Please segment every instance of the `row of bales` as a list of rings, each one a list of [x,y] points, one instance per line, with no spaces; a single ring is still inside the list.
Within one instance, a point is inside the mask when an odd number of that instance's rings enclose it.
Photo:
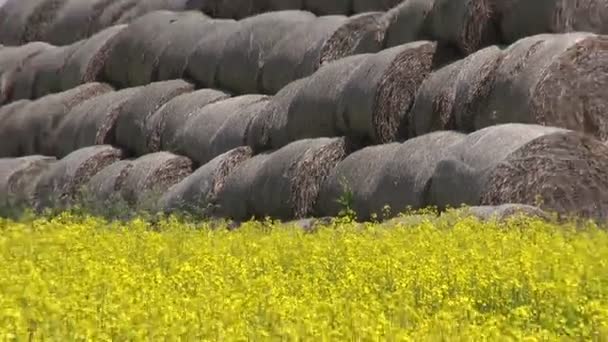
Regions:
[[[112,208],[226,218],[237,221],[268,217],[287,220],[338,215],[349,208],[362,220],[394,216],[404,210],[434,206],[442,209],[464,204],[509,211],[509,204],[528,205],[563,215],[604,221],[608,206],[608,128],[605,116],[608,97],[608,40],[604,33],[601,1],[582,1],[576,6],[558,0],[541,2],[488,0],[324,1],[290,1],[273,4],[272,0],[224,1],[17,1],[7,0],[0,13],[0,121],[0,206],[5,211],[63,209],[76,205],[107,213]],[[56,41],[50,28],[73,23],[74,41]],[[103,11],[115,11],[104,25],[95,22]],[[117,3],[131,4],[118,12]],[[30,30],[42,32],[31,36],[23,32]]]

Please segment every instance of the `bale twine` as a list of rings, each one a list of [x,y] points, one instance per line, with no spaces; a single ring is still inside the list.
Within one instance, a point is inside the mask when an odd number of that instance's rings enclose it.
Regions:
[[[303,9],[314,13],[318,15],[326,15],[339,14],[348,15],[352,13],[353,5],[353,0],[337,0],[333,1],[317,0],[303,0]]]
[[[319,17],[289,32],[273,47],[264,64],[262,71],[263,92],[274,94],[290,82],[311,75],[323,64],[338,59],[355,54],[379,51],[382,47],[384,26],[380,20],[380,13],[368,13],[363,15],[354,16],[349,18],[342,16],[327,16]]]
[[[247,145],[257,152],[278,148],[286,145],[290,142],[287,130],[287,122],[289,109],[294,98],[297,95],[301,88],[307,86],[309,79],[303,78],[290,83],[284,87],[275,95],[271,97],[264,110],[254,117],[250,124],[247,136]]]
[[[31,102],[30,100],[21,100],[0,107],[0,122],[3,122],[0,126],[0,138],[3,142],[0,146],[0,157],[8,158],[9,157],[16,157],[23,154],[19,152],[19,142],[16,138],[18,136],[20,126],[19,125],[21,121],[19,118],[25,115],[24,110]]]
[[[148,144],[153,151],[166,151],[179,152],[178,137],[188,119],[196,112],[207,105],[230,97],[230,95],[222,91],[210,89],[202,89],[177,96],[172,99],[159,108],[150,118],[147,122],[147,129],[150,134]]]
[[[88,38],[98,31],[93,31],[93,26],[95,21],[114,0],[68,0],[58,12],[50,25],[42,35],[45,41],[49,42],[56,45],[67,45]]]
[[[99,145],[85,148],[75,151],[52,165],[47,171],[43,173],[36,185],[34,195],[35,208],[40,211],[48,208],[64,209],[74,204],[82,185],[86,184],[92,177],[107,166],[123,158],[124,154],[121,150],[108,145]]]
[[[535,139],[512,153],[500,163],[489,173],[486,185],[481,193],[481,205],[496,205],[506,203],[519,203],[533,205],[540,203],[539,207],[547,212],[579,218],[593,219],[604,224],[608,216],[608,177],[605,172],[608,162],[608,147],[589,136],[578,132],[569,131],[550,134]]]
[[[51,165],[56,162],[56,158],[36,155],[18,158],[0,158],[0,212],[2,216],[15,216],[20,213],[25,209],[31,209],[33,189],[37,179],[40,175],[50,168]]]
[[[400,2],[401,4],[386,12],[384,19],[387,23],[387,29],[385,37],[385,47],[392,47],[416,41],[430,38],[430,31],[428,27],[429,16],[434,4],[434,0],[408,0]]]
[[[159,57],[158,66],[153,79],[158,80],[168,80],[172,79],[183,78],[187,65],[188,59],[195,49],[197,44],[201,38],[201,35],[205,35],[211,26],[215,25],[215,21],[198,12],[190,12],[190,14],[174,23],[171,28],[172,33],[168,41],[168,45],[166,45]]]
[[[0,105],[13,99],[15,90],[15,83],[16,75],[24,71],[25,65],[33,58],[44,51],[56,48],[48,44],[39,42],[35,42],[16,47],[7,47],[0,52]]]
[[[253,153],[249,147],[238,147],[218,156],[209,162],[199,168],[193,173],[172,187],[163,195],[159,201],[159,208],[162,212],[169,213],[183,213],[200,217],[208,217],[214,215],[214,209],[216,205],[218,193],[223,189],[226,179],[230,176],[232,172],[244,162],[252,157]]]
[[[36,41],[44,41],[44,36],[50,26],[55,19],[58,13],[66,3],[69,0],[42,0],[32,13],[27,18],[21,39],[21,43]]]
[[[106,167],[93,176],[85,185],[83,185],[79,194],[79,203],[85,207],[91,214],[106,216],[119,216],[121,210],[124,210],[127,206],[124,200],[121,196],[121,191],[125,181],[133,165],[132,160],[121,160]]]
[[[470,205],[479,205],[482,191],[487,186],[488,178],[488,173],[509,156],[523,146],[534,140],[545,135],[566,131],[559,128],[536,125],[516,124],[505,124],[488,127],[470,134],[459,144],[451,147],[443,160],[438,163],[433,175],[428,194],[429,203],[436,206],[441,210],[450,207],[458,207],[463,204]],[[531,204],[516,201],[511,203]]]
[[[129,172],[122,185],[121,194],[122,198],[130,205],[142,210],[150,210],[154,209],[159,198],[165,192],[173,185],[178,183],[193,172],[193,164],[190,159],[167,152],[157,152],[145,155],[133,161],[132,167]]]
[[[195,48],[188,58],[185,73],[186,78],[194,80],[200,87],[211,88],[218,88],[217,73],[222,56],[222,52],[230,37],[232,37],[239,28],[240,22],[233,20],[212,20],[213,25],[209,25],[205,33],[195,45]]]
[[[117,35],[110,49],[111,51],[104,67],[104,77],[111,83],[121,87],[145,85],[151,82],[153,74],[158,64],[158,57],[168,43],[165,38],[168,34],[170,25],[186,14],[180,12],[156,11],[136,19]]]
[[[264,105],[267,101],[267,97],[263,95],[243,95],[215,102],[204,107],[192,114],[185,124],[179,136],[179,149],[181,153],[189,157],[199,165],[203,165],[218,155],[213,155],[212,144],[212,140],[220,128],[232,117],[242,118],[246,117],[250,117],[258,113],[261,105]],[[237,139],[234,137],[227,137],[227,144],[234,143]],[[220,149],[225,146],[221,145],[222,141],[219,139],[214,147]],[[238,123],[239,127],[247,126],[246,122]],[[238,146],[245,145],[242,141]],[[235,130],[240,131],[237,127]]]
[[[476,128],[508,122],[537,123],[542,125],[562,127],[587,133],[603,140],[608,139],[608,129],[604,114],[606,110],[608,75],[608,38],[587,33],[571,33],[571,34],[535,36],[521,40],[507,49],[504,58],[498,67],[493,89],[488,98],[488,105],[484,111],[486,115],[478,118]]]
[[[305,79],[292,99],[287,112],[276,112],[275,116],[287,116],[283,118],[277,117],[278,122],[285,121],[285,141],[273,140],[273,146],[277,148],[279,143],[296,141],[301,139],[321,137],[332,137],[340,135],[336,123],[335,117],[338,112],[339,102],[344,88],[349,77],[354,71],[371,54],[361,54],[344,58],[325,65],[312,75]]]
[[[430,13],[429,24],[430,33],[433,39],[457,47],[464,55],[468,55],[485,47],[500,42],[497,19],[492,10],[492,0],[434,0],[434,4]]]
[[[533,218],[548,220],[550,215],[537,207],[529,205],[508,203],[495,206],[473,206],[458,210],[458,214],[475,217],[483,221],[489,221],[494,220],[500,222],[505,222],[513,218],[517,218],[523,216]]]
[[[121,90],[108,92],[84,101],[75,107],[63,118],[55,131],[54,138],[52,139],[55,150],[54,155],[61,157],[65,156],[73,151],[87,146],[98,145],[115,145],[114,137],[116,121],[122,107],[140,88],[129,88]]]
[[[121,31],[126,28],[126,25],[117,25],[108,28],[96,34],[84,41],[66,62],[59,77],[61,89],[65,90],[73,88],[81,84],[91,82],[102,80],[103,68],[110,55],[113,42]]]
[[[374,146],[365,148],[350,155],[336,167],[322,187],[316,209],[316,214],[322,216],[336,216],[343,210],[350,206],[360,220],[368,220],[377,215],[395,216],[405,209],[419,209],[427,206],[427,184],[431,178],[436,165],[446,156],[451,146],[460,143],[465,136],[456,132],[443,131],[429,134],[411,139],[403,143],[394,143]],[[351,203],[341,203],[340,199],[351,197]],[[389,213],[384,209],[389,207]]]
[[[443,53],[434,42],[420,41],[384,50],[368,57],[351,72],[346,81],[339,102],[338,110],[335,114],[338,130],[346,135],[375,143],[385,143],[407,137],[410,110],[413,104],[419,87],[435,66]]]
[[[128,150],[136,155],[142,155],[150,152],[154,152],[148,145],[149,137],[155,133],[148,131],[147,121],[159,108],[170,100],[179,95],[190,92],[194,89],[193,85],[182,80],[170,80],[172,81],[155,82],[143,87],[124,104],[121,109],[116,122],[116,129],[115,140],[118,145]]]
[[[229,90],[238,94],[261,93],[263,89],[261,75],[261,70],[269,53],[285,34],[314,19],[314,15],[308,12],[292,11],[269,12],[244,19],[239,21],[238,29],[227,38],[217,72],[217,80],[220,88]]]
[[[0,23],[3,28],[11,28],[0,30],[0,43],[10,46],[17,46],[23,44],[22,37],[28,23],[28,19],[36,10],[41,3],[40,0],[8,0],[0,9]]]
[[[9,155],[19,156],[35,154],[52,155],[55,149],[53,145],[53,139],[55,131],[63,118],[77,105],[90,98],[103,94],[112,90],[110,86],[100,83],[88,83],[73,89],[60,93],[49,95],[29,103],[22,111],[22,115],[12,115],[7,124],[13,129],[14,141],[13,151],[9,151]]]
[[[321,185],[334,167],[350,153],[352,146],[348,141],[342,138],[320,138],[299,140],[273,152],[258,155],[246,161],[227,178],[223,189],[218,195],[218,209],[222,216],[239,221],[245,220],[253,216],[258,218],[269,217],[285,220],[303,218],[311,215],[316,202]]]

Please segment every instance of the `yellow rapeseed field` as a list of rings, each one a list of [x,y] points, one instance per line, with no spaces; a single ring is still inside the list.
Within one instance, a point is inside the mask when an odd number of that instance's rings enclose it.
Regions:
[[[310,232],[270,223],[249,223],[235,232],[171,219],[151,224],[139,219],[124,223],[112,223],[96,218],[64,214],[48,219],[41,218],[18,221],[0,220],[0,339],[25,341],[120,340],[258,341],[269,340],[350,341],[452,340],[603,340],[608,338],[608,233],[595,227],[559,226],[529,219],[521,219],[504,224],[482,223],[472,218],[446,219],[414,225],[357,225],[344,221]]]

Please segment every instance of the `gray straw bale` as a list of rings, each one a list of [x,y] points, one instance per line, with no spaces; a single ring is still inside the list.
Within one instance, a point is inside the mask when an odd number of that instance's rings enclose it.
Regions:
[[[114,40],[121,31],[126,28],[126,25],[115,25],[93,35],[82,43],[66,62],[59,77],[61,89],[66,90],[77,86],[84,83],[98,81],[102,81],[103,68],[111,52],[110,49]]]
[[[311,216],[317,200],[319,189],[333,168],[351,152],[352,146],[345,138],[320,138],[299,140],[273,152],[259,155],[246,161],[227,178],[223,189],[218,195],[219,212],[224,216],[239,221],[245,220],[253,216],[258,218],[269,217],[284,220],[297,219]]]
[[[36,10],[41,3],[41,0],[8,0],[0,9],[0,26],[4,28],[11,28],[0,30],[0,43],[11,46],[17,46],[23,44],[22,37],[28,23],[28,19]]]
[[[428,27],[429,17],[434,4],[434,0],[404,0],[401,4],[386,12],[384,19],[387,23],[387,28],[385,38],[385,47],[391,47],[396,46],[411,42],[430,38],[430,33]]]
[[[150,127],[147,123],[150,117],[163,105],[175,97],[193,91],[195,87],[191,84],[182,80],[165,81],[152,83],[143,87],[126,102],[122,107],[116,123],[116,127],[115,142],[120,146],[128,150],[136,155],[142,155],[151,152],[153,152],[148,144],[154,132],[147,131]]]
[[[434,5],[429,18],[430,21],[429,26],[430,33],[433,39],[448,44],[456,46],[465,56],[487,46],[498,43],[500,40],[498,29],[498,21],[492,9],[492,0],[434,0]]]
[[[88,83],[61,93],[48,95],[28,104],[21,111],[21,115],[13,115],[8,119],[7,124],[11,128],[11,132],[13,139],[11,151],[3,151],[10,156],[19,156],[35,154],[52,155],[55,149],[53,145],[53,140],[55,131],[62,120],[75,106],[88,99],[113,90],[110,86],[100,83]]]
[[[39,42],[35,42],[16,47],[5,47],[0,53],[0,104],[5,103],[13,98],[14,92],[16,75],[23,71],[25,65],[33,58],[44,51],[56,48],[46,43]]]
[[[90,37],[96,33],[93,29],[94,24],[97,19],[103,12],[114,0],[68,0],[58,12],[50,25],[42,35],[44,40],[56,45],[67,45]]]
[[[525,38],[512,45],[505,51],[505,55],[497,69],[493,88],[488,97],[488,103],[483,116],[477,116],[476,128],[486,127],[492,125],[511,122],[532,123],[566,128],[587,133],[603,140],[608,139],[608,126],[605,118],[608,83],[608,38],[588,33],[571,33],[555,35],[549,34]]]
[[[133,161],[132,166],[127,176],[124,180],[121,190],[121,196],[128,204],[142,210],[150,210],[156,208],[159,197],[173,185],[178,183],[193,172],[193,164],[190,159],[167,152],[157,152],[145,155]]]
[[[545,135],[530,142],[508,156],[488,174],[487,183],[481,194],[481,205],[497,205],[505,203],[518,203],[532,205],[539,204],[540,209],[562,216],[596,220],[604,225],[608,216],[608,176],[605,171],[608,166],[608,147],[592,137],[578,132],[566,131]]]
[[[33,12],[27,18],[21,39],[22,42],[44,41],[44,36],[50,26],[55,19],[58,13],[67,2],[69,0],[40,0],[39,4]]]
[[[229,120],[233,117],[240,118],[249,118],[257,114],[260,110],[260,106],[266,104],[268,98],[263,95],[243,95],[218,101],[203,107],[192,114],[185,124],[179,135],[178,142],[180,153],[184,154],[200,165],[204,164],[217,156],[212,149],[212,142],[216,133],[227,122],[231,122],[235,123],[236,120]],[[213,147],[216,150],[220,150],[231,144],[237,143],[238,137],[232,136],[224,138],[227,140],[218,140]],[[231,134],[236,135],[238,131],[242,131],[242,127],[247,126],[247,122],[241,122]],[[245,145],[245,141],[246,137],[240,137],[244,140],[235,147]],[[224,132],[229,132],[225,128]]]
[[[274,11],[291,10],[298,10],[303,8],[303,0],[192,0],[192,2],[203,12],[215,18],[225,18],[240,19],[252,16],[257,14]]]
[[[63,71],[66,64],[79,49],[83,42],[76,42],[70,45],[59,47],[58,50],[51,50],[56,52],[45,61],[41,61],[39,65],[36,66],[36,72],[32,94],[33,98],[38,98],[50,94],[56,93],[76,87],[78,85],[68,88],[61,87],[61,79]],[[44,53],[36,56],[32,61],[42,58],[46,54]]]
[[[179,152],[178,136],[189,118],[196,112],[207,105],[230,97],[230,95],[222,91],[211,89],[202,89],[177,96],[176,96],[161,107],[147,120],[148,132],[151,132],[148,143],[152,151],[168,151]]]
[[[504,222],[510,219],[524,216],[525,217],[535,218],[548,220],[550,218],[549,214],[535,206],[519,204],[508,203],[494,206],[474,206],[460,209],[456,212],[461,215],[477,217],[479,220],[486,221],[495,220],[499,222]]]
[[[352,13],[353,5],[353,0],[336,0],[332,1],[320,0],[303,0],[303,9],[314,13],[318,15],[324,15],[339,14],[348,15]]]
[[[375,11],[387,11],[395,7],[404,1],[402,0],[353,0],[353,13],[361,13]]]
[[[64,209],[74,204],[82,186],[88,182],[94,175],[109,165],[123,158],[125,154],[121,150],[108,145],[98,145],[84,148],[73,152],[64,158],[53,164],[40,178],[35,189],[34,196],[35,208],[38,210],[51,209],[55,208],[60,209]]]
[[[6,158],[11,157],[16,157],[23,154],[19,152],[19,145],[20,141],[15,138],[19,136],[19,125],[20,121],[19,117],[25,115],[24,109],[32,102],[29,100],[20,100],[0,107],[0,122],[3,122],[0,126],[0,138],[3,142],[0,146],[0,157]]]
[[[302,25],[313,20],[315,16],[308,12],[291,10],[289,11],[269,12],[244,19],[239,21],[238,29],[232,35],[228,36],[222,53],[217,72],[217,79],[219,87],[239,94],[258,93],[263,92],[261,70],[269,53],[284,35]]]
[[[188,14],[181,12],[155,11],[136,19],[117,35],[110,49],[110,53],[104,69],[104,77],[111,83],[120,87],[124,87],[145,85],[151,82],[155,70],[158,66],[158,57],[169,43],[170,29],[171,24]]]
[[[206,217],[213,215],[215,206],[217,202],[217,195],[223,188],[226,180],[235,169],[248,159],[252,157],[253,153],[249,147],[238,147],[220,155],[199,168],[193,173],[172,187],[163,195],[159,201],[159,208],[162,212],[169,213],[177,212]]]
[[[288,112],[294,98],[302,88],[308,85],[309,78],[303,78],[292,82],[281,89],[278,93],[271,97],[264,110],[254,117],[250,124],[247,136],[247,145],[257,152],[268,150],[274,147],[278,148],[286,145],[290,142],[287,129]]]
[[[466,135],[456,132],[444,131],[429,134],[411,139],[403,143],[394,143],[367,147],[350,155],[336,167],[322,187],[316,209],[316,214],[322,216],[337,216],[346,204],[338,201],[349,193],[353,202],[348,203],[355,212],[359,220],[369,220],[375,215],[387,215],[392,217],[407,209],[419,209],[428,206],[426,191],[428,183],[437,164],[445,157],[452,146],[462,141]],[[388,206],[390,213],[384,210]]]
[[[406,138],[410,111],[413,105],[418,89],[439,60],[443,58],[443,53],[434,42],[420,41],[387,49],[368,57],[354,69],[347,78],[340,97],[338,110],[335,114],[338,130],[348,136],[359,138],[374,143],[384,143]]]
[[[31,209],[34,186],[38,177],[47,170],[49,169],[52,164],[56,162],[56,158],[45,156],[36,155],[18,158],[0,158],[0,215],[4,216],[11,213],[18,213],[24,209]]]
[[[148,0],[136,2],[136,5],[125,11],[118,21],[119,24],[127,24],[134,20],[151,12],[162,10],[172,11],[177,12],[193,10],[199,10],[202,5],[200,4],[201,0]]]
[[[103,8],[97,16],[93,17],[93,21],[91,25],[90,32],[94,33],[102,30],[106,28],[117,24],[122,15],[123,15],[138,4],[141,0],[106,0],[108,4],[104,4]]]
[[[316,71],[322,64],[351,55],[370,52],[376,52],[381,49],[383,42],[384,25],[379,21],[380,13],[367,13],[349,18],[342,16],[322,16],[304,24],[285,34],[269,53],[262,69],[262,80],[264,92],[274,94],[290,82],[310,75]]]
[[[199,12],[189,12],[190,14],[180,19],[171,26],[171,35],[168,40],[168,45],[166,45],[159,57],[158,66],[153,79],[158,80],[168,80],[172,79],[183,78],[185,73],[189,56],[193,53],[202,36],[206,35],[211,26],[216,25],[216,21],[209,18]]]
[[[121,196],[121,191],[125,181],[133,165],[133,160],[120,160],[104,168],[95,175],[85,184],[81,188],[79,196],[79,202],[95,214],[102,214],[110,211],[115,208],[125,204]]]
[[[564,22],[565,23],[558,25],[565,28],[564,32],[592,32],[600,34],[608,34],[608,9],[605,0],[580,0],[575,2],[571,1],[566,1],[562,4],[563,10],[561,14]]]
[[[282,144],[302,139],[320,137],[331,137],[339,135],[335,116],[338,112],[339,102],[344,88],[349,77],[359,65],[372,54],[361,54],[344,58],[325,65],[312,75],[305,79],[293,97],[289,106],[283,106],[289,111],[275,113],[275,120],[279,122],[285,122],[285,131],[281,134],[287,140],[272,139],[273,147],[277,148],[283,146]],[[281,119],[280,116],[287,116]]]
[[[76,150],[87,146],[98,145],[115,145],[114,139],[116,122],[119,114],[122,107],[131,97],[135,95],[140,88],[128,88],[120,90],[108,92],[84,101],[70,110],[70,112],[62,119],[54,133],[52,141],[55,150],[54,156],[62,157]]]
[[[240,22],[233,20],[213,20],[202,35],[199,41],[194,45],[194,49],[188,58],[185,73],[186,77],[195,81],[199,86],[209,88],[218,88],[217,77],[217,73],[222,56],[222,52],[229,39],[239,28]]]
[[[429,189],[429,202],[441,209],[448,207],[458,207],[463,204],[470,205],[479,205],[482,191],[488,182],[488,173],[509,156],[523,146],[545,135],[566,131],[559,128],[536,125],[516,124],[497,125],[482,129],[469,134],[461,143],[451,147],[443,160],[438,165],[434,172]]]

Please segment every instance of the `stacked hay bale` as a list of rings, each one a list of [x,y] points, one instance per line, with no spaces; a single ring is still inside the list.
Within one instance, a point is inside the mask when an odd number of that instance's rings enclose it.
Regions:
[[[0,52],[0,104],[3,104],[13,99],[15,84],[15,74],[21,72],[28,61],[44,51],[54,48],[54,47],[48,44],[40,42],[35,42],[15,47],[5,47]]]
[[[506,124],[489,127],[470,134],[459,144],[452,146],[449,150],[449,156],[438,164],[433,174],[429,188],[429,202],[441,208],[458,206],[462,204],[473,205],[497,205],[511,203],[535,205],[548,212],[600,220],[605,221],[608,203],[605,190],[608,185],[608,178],[603,171],[608,163],[608,147],[589,136],[577,132],[553,127],[519,124]]]
[[[59,10],[47,29],[42,34],[42,39],[55,45],[67,45],[90,37],[99,31],[93,29],[95,21],[113,0],[68,0]]]
[[[403,143],[394,143],[368,147],[353,153],[338,164],[322,186],[316,208],[316,214],[322,216],[336,216],[343,210],[348,209],[353,210],[359,220],[369,220],[375,216],[388,218],[397,214],[406,209],[420,209],[429,205],[426,193],[427,185],[437,164],[445,157],[452,146],[461,142],[465,136],[457,132],[445,132],[437,132],[409,140]],[[342,202],[343,199],[349,199],[347,203]]]
[[[225,179],[224,186],[217,195],[217,215],[239,221],[246,220],[252,217],[262,218],[271,217],[283,220],[308,217],[312,215],[321,186],[334,167],[352,151],[353,146],[344,138],[320,138],[299,140],[273,152],[259,154],[245,161]]]
[[[15,46],[25,43],[23,39],[24,34],[27,27],[29,18],[33,16],[36,11],[41,4],[40,0],[8,0],[0,9],[0,22],[3,28],[11,28],[0,30],[0,43]]]
[[[128,207],[126,201],[122,198],[121,193],[124,183],[133,165],[133,160],[120,160],[104,168],[91,178],[86,184],[82,186],[80,193],[78,195],[78,202],[87,210],[93,214],[111,218],[113,219],[128,218],[130,213],[127,209]]]

